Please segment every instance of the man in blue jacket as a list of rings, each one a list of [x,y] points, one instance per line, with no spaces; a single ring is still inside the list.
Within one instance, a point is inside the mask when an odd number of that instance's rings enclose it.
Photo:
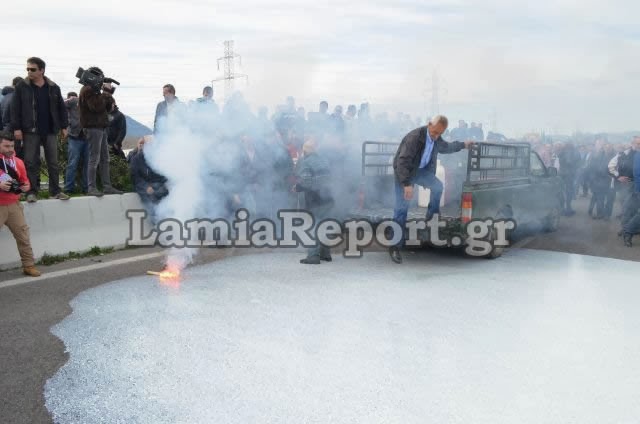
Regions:
[[[473,141],[459,142],[461,141],[446,142],[440,136],[446,131],[448,124],[448,119],[441,115],[435,115],[427,125],[413,130],[404,137],[396,153],[393,163],[395,178],[395,198],[394,221],[398,223],[403,230],[401,239],[397,245],[391,247],[389,251],[392,260],[396,263],[402,263],[400,248],[404,246],[405,239],[404,233],[409,205],[413,195],[413,185],[417,184],[430,189],[430,201],[427,209],[426,220],[429,221],[435,214],[439,214],[439,209],[443,186],[442,182],[436,177],[437,161],[438,153],[448,154],[458,152],[473,145]]]
[[[633,156],[633,194],[625,201],[623,216],[623,237],[625,246],[630,247],[632,246],[632,237],[636,234],[640,234],[640,136],[635,136],[633,142],[632,147],[635,152]]]

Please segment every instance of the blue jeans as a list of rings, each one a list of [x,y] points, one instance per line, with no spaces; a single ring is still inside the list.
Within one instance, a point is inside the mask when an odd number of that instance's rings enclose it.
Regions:
[[[69,135],[68,140],[68,159],[65,177],[64,192],[73,192],[75,188],[75,177],[79,162],[82,162],[82,168],[81,172],[82,182],[82,189],[85,194],[88,190],[88,180],[87,175],[89,152],[87,141],[79,139],[73,138]]]
[[[435,214],[440,214],[440,203],[443,190],[443,184],[434,174],[426,172],[426,169],[419,169],[417,174],[411,182],[412,184],[421,186],[430,189],[430,198],[427,210],[426,218],[430,219]],[[404,198],[404,187],[396,179],[395,184],[395,207],[393,220],[401,226],[402,230],[402,236],[396,247],[403,247],[405,243],[405,229],[410,201]],[[414,199],[418,194],[414,193]]]

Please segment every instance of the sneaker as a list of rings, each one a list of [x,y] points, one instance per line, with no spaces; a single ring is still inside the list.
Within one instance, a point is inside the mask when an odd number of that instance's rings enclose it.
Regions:
[[[62,192],[59,192],[58,194],[54,196],[55,199],[62,200],[68,200],[71,198],[68,195]]]
[[[123,192],[112,187],[104,189],[104,194],[123,194]]]
[[[29,194],[27,194],[26,199],[27,202],[32,203],[37,202],[37,196],[35,194],[31,193]]]
[[[23,273],[26,275],[33,277],[38,277],[42,274],[34,267],[36,266],[29,266],[27,267],[23,267]]]
[[[100,197],[104,194],[96,189],[92,189],[87,192],[88,197],[89,196],[93,196]]]

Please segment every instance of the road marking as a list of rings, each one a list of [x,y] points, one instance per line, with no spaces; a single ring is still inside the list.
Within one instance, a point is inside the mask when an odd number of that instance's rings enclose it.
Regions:
[[[126,258],[74,268],[66,269],[43,274],[39,277],[22,277],[11,280],[0,282],[0,289],[7,287],[28,283],[35,283],[54,278],[105,268],[117,265],[121,265],[149,259],[152,259],[163,256],[167,253],[164,252],[157,252],[149,254]]]

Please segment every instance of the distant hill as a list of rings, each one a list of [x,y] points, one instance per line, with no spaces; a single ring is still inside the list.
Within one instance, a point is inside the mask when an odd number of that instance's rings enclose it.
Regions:
[[[152,129],[151,129],[133,118],[125,114],[126,123],[127,127],[127,132],[125,138],[123,142],[123,149],[129,149],[135,147],[139,138],[143,136],[148,135],[153,133]]]

